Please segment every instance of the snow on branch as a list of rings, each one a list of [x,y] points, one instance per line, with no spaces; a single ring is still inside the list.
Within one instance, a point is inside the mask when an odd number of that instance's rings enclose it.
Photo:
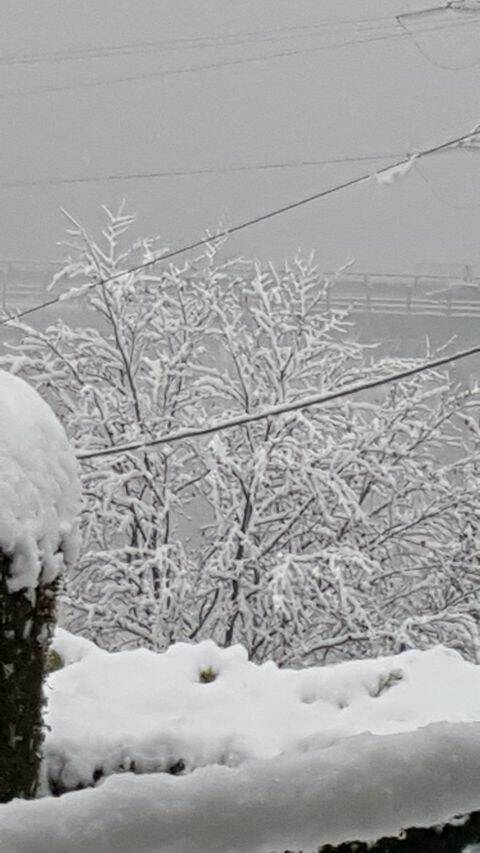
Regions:
[[[17,323],[23,340],[9,345],[2,363],[17,369],[55,405],[81,457],[85,507],[82,517],[84,549],[80,561],[67,575],[62,615],[66,626],[115,650],[145,643],[158,651],[177,641],[212,638],[222,646],[241,641],[254,661],[272,659],[294,665],[445,642],[480,661],[480,646],[473,632],[478,571],[480,500],[478,492],[480,392],[460,393],[441,370],[444,357],[433,362],[437,369],[421,373],[417,362],[372,361],[372,352],[355,341],[349,318],[329,309],[328,286],[314,258],[297,257],[280,267],[241,259],[222,261],[210,250],[193,263],[163,265],[156,276],[139,265],[126,282],[115,278],[85,295],[89,326],[71,328],[61,321],[42,332]],[[64,289],[80,274],[87,282],[114,276],[129,249],[123,238],[116,244],[117,223],[113,213],[99,246],[90,236],[81,239],[68,267]],[[187,434],[192,424],[207,425],[230,419],[232,428],[215,437]],[[321,395],[331,400],[329,406],[297,410],[300,402]],[[183,436],[150,452],[143,444],[160,436]],[[376,388],[389,374],[404,372],[401,383]],[[354,401],[341,399],[340,388],[363,388]],[[150,251],[141,242],[133,252]],[[453,464],[444,465],[445,449]],[[463,458],[462,470],[451,467]]]

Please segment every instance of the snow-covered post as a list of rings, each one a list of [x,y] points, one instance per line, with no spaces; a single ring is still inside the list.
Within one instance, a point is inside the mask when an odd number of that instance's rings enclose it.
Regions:
[[[63,429],[50,408],[30,386],[19,378],[0,371],[0,803],[14,798],[34,796],[37,789],[43,728],[42,713],[45,660],[54,624],[56,587],[62,567],[76,559],[79,541],[77,519],[80,503],[80,492],[76,460]]]

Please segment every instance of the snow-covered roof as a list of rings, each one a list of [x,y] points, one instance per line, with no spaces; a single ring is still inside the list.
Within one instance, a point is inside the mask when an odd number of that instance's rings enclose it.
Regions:
[[[9,584],[10,592],[50,582],[58,575],[64,564],[74,560],[77,554],[79,541],[77,520],[80,506],[80,489],[76,459],[70,447],[64,430],[51,409],[35,390],[20,378],[0,370],[0,550],[13,556]]]

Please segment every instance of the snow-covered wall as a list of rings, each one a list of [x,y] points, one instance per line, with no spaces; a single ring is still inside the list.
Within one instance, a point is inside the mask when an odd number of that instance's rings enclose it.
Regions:
[[[67,563],[75,559],[79,543],[78,524],[77,520],[80,506],[80,489],[76,459],[61,425],[47,403],[25,381],[0,370],[0,550],[13,557],[9,585],[10,592],[52,581]]]
[[[412,650],[396,656],[295,670],[277,667],[273,662],[255,666],[240,645],[222,649],[209,641],[196,644],[176,643],[161,655],[142,649],[111,654],[58,628],[53,645],[65,666],[49,676],[45,774],[55,793],[69,792],[28,802],[18,799],[0,806],[0,853],[264,853],[292,850],[313,853],[322,845],[395,836],[410,827],[431,827],[480,810],[480,668],[449,649],[437,648],[424,652]],[[88,790],[75,790],[79,786],[96,784]]]

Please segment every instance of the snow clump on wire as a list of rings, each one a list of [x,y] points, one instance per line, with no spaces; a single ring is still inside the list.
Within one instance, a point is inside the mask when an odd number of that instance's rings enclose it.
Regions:
[[[70,447],[64,430],[47,403],[24,380],[0,370],[0,550],[13,558],[8,581],[8,589],[12,593],[24,588],[34,588],[39,584],[50,584],[60,573],[63,567],[76,559],[79,547],[78,517],[80,506],[80,490],[76,459]]]

